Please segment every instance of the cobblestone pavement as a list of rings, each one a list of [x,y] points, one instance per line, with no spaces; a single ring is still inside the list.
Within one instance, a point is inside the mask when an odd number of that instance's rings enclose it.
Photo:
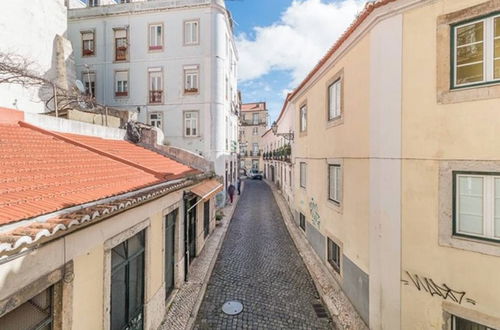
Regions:
[[[195,329],[332,329],[330,317],[318,318],[312,304],[322,304],[309,274],[288,233],[270,188],[262,181],[245,181],[245,190],[236,208],[224,242],[208,285],[207,290],[196,320]],[[227,300],[237,300],[243,303],[244,309],[238,316],[228,316],[222,312],[221,307]]]

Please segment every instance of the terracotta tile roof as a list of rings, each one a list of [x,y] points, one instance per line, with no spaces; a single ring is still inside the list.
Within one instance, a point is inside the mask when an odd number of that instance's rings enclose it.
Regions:
[[[262,111],[266,110],[266,102],[258,102],[254,103],[250,103],[242,104],[241,107],[241,111]]]
[[[17,124],[0,123],[0,226],[41,215],[69,207],[125,193],[190,174],[199,173],[195,170],[156,153],[125,141],[110,140],[50,132],[32,126],[19,121]]]
[[[319,70],[328,60],[343,44],[351,35],[364,21],[375,9],[382,7],[390,3],[398,1],[399,0],[375,0],[370,2],[367,2],[364,8],[349,27],[333,45],[319,62],[315,66],[309,73],[306,77],[299,85],[290,95],[290,99],[296,96],[297,94],[307,83]]]

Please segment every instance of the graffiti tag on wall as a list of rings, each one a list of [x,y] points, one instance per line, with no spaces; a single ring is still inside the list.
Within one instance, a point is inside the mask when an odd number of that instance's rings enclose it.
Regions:
[[[409,285],[411,280],[412,284],[416,287],[418,291],[423,291],[428,293],[432,296],[438,296],[445,300],[449,300],[462,305],[462,302],[466,302],[473,305],[476,305],[476,301],[467,297],[465,291],[461,291],[450,288],[447,284],[443,283],[440,285],[436,284],[432,278],[425,277],[421,277],[416,274],[412,274],[407,271],[405,272],[410,280],[401,280],[404,285]]]
[[[314,198],[311,198],[311,200],[309,204],[309,206],[311,217],[312,223],[317,227],[321,226],[320,225],[320,217],[317,204],[314,200]]]

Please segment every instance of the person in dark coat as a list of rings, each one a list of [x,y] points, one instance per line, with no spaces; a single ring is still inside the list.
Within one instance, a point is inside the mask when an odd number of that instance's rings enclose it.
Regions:
[[[237,187],[238,195],[241,195],[241,180],[242,179],[238,178],[237,183]]]
[[[231,205],[233,202],[235,192],[236,188],[235,187],[231,182],[228,187],[228,193],[230,200]]]

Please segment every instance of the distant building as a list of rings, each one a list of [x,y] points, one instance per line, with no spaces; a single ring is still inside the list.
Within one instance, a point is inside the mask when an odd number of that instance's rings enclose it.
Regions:
[[[239,140],[239,151],[240,169],[247,171],[247,172],[253,169],[261,171],[263,170],[263,165],[261,161],[262,145],[262,136],[267,129],[268,111],[265,102],[258,102],[256,103],[241,104]]]
[[[122,1],[118,3],[96,0],[88,2],[88,7],[68,10],[69,38],[73,44],[77,76],[84,84],[87,91],[95,96],[97,101],[105,105],[136,112],[139,121],[158,127],[163,131],[166,144],[189,150],[214,162],[216,173],[225,177],[226,182],[236,179],[238,112],[236,70],[237,58],[232,29],[232,20],[223,0],[180,0]]]

